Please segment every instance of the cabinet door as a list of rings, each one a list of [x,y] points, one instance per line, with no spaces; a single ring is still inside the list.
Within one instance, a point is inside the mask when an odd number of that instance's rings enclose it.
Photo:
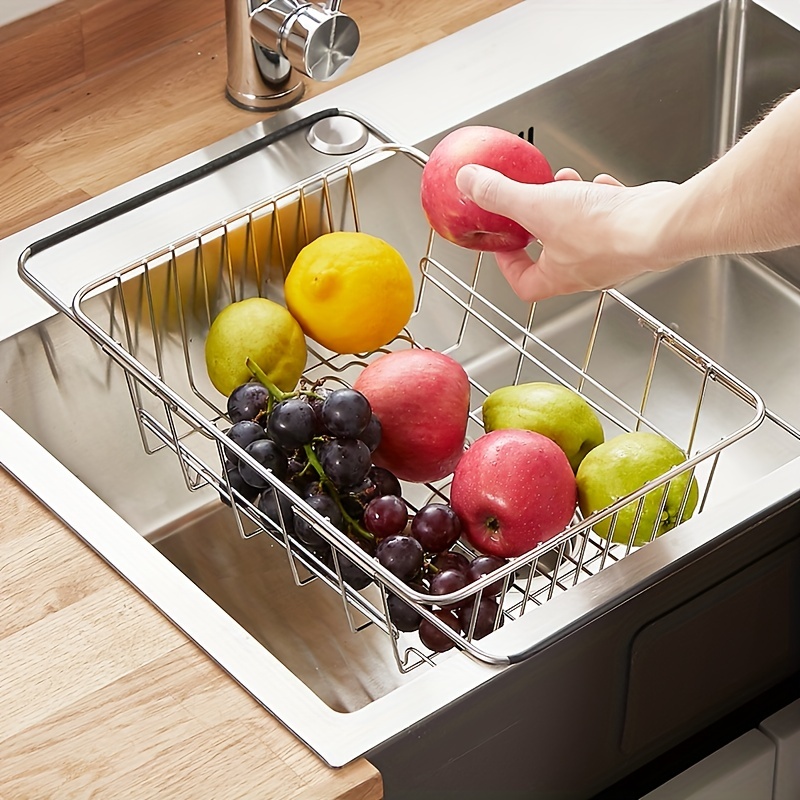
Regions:
[[[645,796],[642,800],[772,800],[776,760],[776,750],[773,742],[758,730],[752,730],[732,742]]]
[[[800,699],[767,718],[759,727],[774,743],[776,748],[776,764],[773,800],[797,800],[800,796]]]

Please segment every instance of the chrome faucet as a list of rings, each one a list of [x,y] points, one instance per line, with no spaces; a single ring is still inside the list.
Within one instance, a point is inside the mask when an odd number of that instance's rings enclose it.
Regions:
[[[301,0],[226,0],[226,22],[228,73],[226,95],[237,106],[252,110],[274,110],[294,104],[303,96],[305,85],[298,72],[316,81],[329,81],[339,76],[351,62],[359,43],[359,29],[352,19],[339,11],[340,0],[328,0],[322,5]]]

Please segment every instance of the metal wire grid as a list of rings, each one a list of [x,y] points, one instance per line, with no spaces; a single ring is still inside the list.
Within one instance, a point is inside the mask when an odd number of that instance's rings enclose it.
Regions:
[[[362,230],[355,180],[359,171],[389,158],[401,158],[418,170],[427,157],[412,148],[389,143],[315,176],[250,208],[191,234],[80,290],[71,303],[76,319],[124,369],[145,450],[152,453],[167,447],[176,454],[189,491],[212,485],[231,507],[238,533],[245,538],[266,532],[283,545],[296,584],[321,580],[339,594],[352,631],[375,624],[390,637],[398,668],[403,672],[434,661],[435,656],[395,628],[388,615],[388,597],[395,593],[474,658],[490,663],[509,663],[520,654],[494,653],[481,648],[473,638],[479,602],[491,583],[504,582],[495,627],[515,619],[628,554],[634,543],[613,544],[613,534],[620,509],[632,502],[638,503],[633,529],[637,528],[647,492],[661,491],[660,518],[672,480],[705,464],[706,474],[700,507],[704,506],[722,449],[755,429],[766,415],[762,401],[753,391],[619,293],[611,291],[600,293],[582,361],[569,359],[536,332],[537,305],[530,306],[521,321],[490,302],[480,291],[484,257],[477,254],[470,276],[451,268],[436,252],[441,243],[432,232],[420,264],[421,281],[414,315],[407,331],[381,351],[350,356],[331,354],[311,345],[307,374],[309,381],[324,376],[347,385],[349,376],[386,350],[431,345],[416,341],[411,331],[416,317],[436,312],[445,302],[460,321],[454,342],[441,350],[456,356],[469,349],[468,341],[476,328],[494,340],[514,362],[512,382],[520,382],[532,366],[552,380],[579,390],[605,420],[623,430],[646,428],[667,435],[647,415],[657,367],[666,351],[699,375],[699,387],[684,449],[691,457],[655,481],[584,521],[579,514],[563,533],[462,590],[437,598],[416,591],[399,581],[224,435],[230,421],[196,363],[196,350],[217,310],[226,304],[256,294],[279,296],[283,279],[300,247],[322,233],[343,229]],[[591,373],[596,346],[610,309],[626,315],[650,335],[651,347],[638,405],[625,400]],[[721,388],[748,412],[742,424],[704,447],[696,446],[696,431],[710,386]],[[274,516],[269,516],[235,491],[223,466],[232,454],[262,474],[273,497]],[[284,516],[291,512],[310,523],[331,548],[331,559],[320,558],[290,534]],[[466,636],[458,636],[430,612],[431,605],[475,601]],[[343,578],[339,560],[343,555],[375,581],[366,591],[356,591]],[[474,432],[481,432],[480,404],[490,390],[469,373],[477,400],[470,414]],[[447,500],[447,483],[426,487],[426,498]],[[608,538],[599,537],[591,527],[602,520],[611,520]],[[688,500],[688,480],[680,514]]]

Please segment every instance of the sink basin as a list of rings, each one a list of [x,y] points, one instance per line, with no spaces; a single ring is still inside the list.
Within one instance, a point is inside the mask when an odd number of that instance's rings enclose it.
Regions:
[[[391,640],[366,610],[345,612],[338,594],[288,559],[279,537],[253,533],[253,520],[232,513],[203,469],[218,462],[218,441],[128,378],[117,353],[81,328],[96,326],[162,379],[212,426],[223,427],[224,398],[215,395],[201,370],[203,335],[216,308],[263,283],[269,296],[280,297],[283,268],[303,243],[327,227],[352,227],[355,197],[360,228],[393,242],[412,266],[428,255],[415,279],[424,299],[408,330],[423,345],[451,352],[464,362],[474,382],[473,408],[479,407],[484,388],[547,376],[507,347],[521,327],[573,364],[582,364],[598,313],[597,295],[573,296],[540,303],[533,320],[484,258],[475,277],[475,256],[433,240],[417,203],[420,163],[403,152],[363,161],[351,174],[339,169],[345,158],[312,151],[302,129],[171,193],[115,215],[106,209],[330,104],[354,109],[400,142],[427,152],[449,130],[465,123],[490,124],[533,137],[555,167],[574,166],[587,177],[604,170],[627,182],[686,179],[726,148],[769,102],[796,86],[800,69],[800,14],[749,2],[743,10],[724,3],[666,1],[641,10],[615,3],[606,12],[612,32],[599,53],[591,32],[595,11],[577,3],[526,3],[160,171],[2,243],[3,280],[14,286],[0,301],[9,307],[0,331],[0,407],[5,416],[0,461],[196,641],[235,679],[334,767],[369,752],[381,765],[406,730],[540,662],[553,642],[565,640],[671,570],[713,549],[738,523],[787,504],[800,475],[797,349],[787,345],[800,335],[800,253],[793,250],[761,257],[706,259],[620,286],[622,294],[700,352],[739,383],[704,385],[692,356],[668,348],[651,379],[646,417],[694,452],[755,424],[697,471],[706,490],[702,512],[679,528],[579,581],[490,636],[492,652],[525,653],[524,658],[486,663],[457,651],[408,671],[399,670]],[[611,295],[588,372],[617,398],[612,403],[591,381],[581,388],[603,408],[607,436],[634,425],[652,355],[653,330]],[[547,33],[580,23],[582,33],[556,57],[497,88],[473,65],[452,78],[454,102],[429,114],[415,112],[414,78],[436,63],[459,65],[475,41],[503,43],[526,26]],[[25,247],[96,212],[104,218],[30,257],[25,267],[64,305],[57,315],[8,271]],[[664,738],[642,753],[596,752],[568,796],[603,786],[672,741]],[[440,261],[504,314],[495,318],[500,334],[464,315],[469,293],[445,276],[460,305],[428,279]],[[351,380],[362,364],[320,354],[312,378],[327,372]],[[175,423],[179,442],[198,458],[185,469],[156,431]],[[625,688],[599,699],[585,725],[621,712]],[[474,720],[453,738],[467,751],[485,738]],[[557,359],[546,364],[575,385],[577,372]],[[301,195],[280,193],[324,172]],[[690,735],[701,716],[672,734]],[[757,395],[768,407],[764,420],[757,417]],[[661,612],[651,607],[633,629]],[[609,670],[628,656],[621,645]],[[241,210],[260,208],[246,225]],[[413,502],[423,503],[429,489],[417,490]],[[198,290],[198,274],[214,284]],[[379,608],[375,587],[364,593]],[[692,420],[702,399],[701,422]]]

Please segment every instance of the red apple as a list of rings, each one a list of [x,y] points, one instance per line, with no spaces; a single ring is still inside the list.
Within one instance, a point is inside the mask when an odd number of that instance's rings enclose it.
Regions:
[[[476,440],[460,460],[453,477],[450,498],[451,505],[462,521],[464,538],[480,552],[504,558],[520,556],[564,530],[572,518],[576,507],[577,495],[575,476],[564,451],[550,439],[535,432],[518,429],[502,429],[485,434]]]
[[[373,454],[373,464],[389,470],[402,480],[417,482],[429,482],[441,479],[451,474],[463,453],[470,402],[470,385],[464,368],[451,357],[435,351],[414,348],[382,355],[361,372],[353,387],[363,393],[380,421],[382,432],[380,444]]]
[[[552,169],[540,150],[526,140],[507,131],[487,126],[467,126],[455,130],[443,138],[433,149],[422,173],[420,198],[424,212],[432,228],[444,238],[465,248],[495,252],[518,250],[527,246],[535,237],[518,223],[503,216],[482,209],[458,190],[455,180],[458,170],[467,163],[479,164],[493,169],[519,182],[540,184],[554,181]]]

